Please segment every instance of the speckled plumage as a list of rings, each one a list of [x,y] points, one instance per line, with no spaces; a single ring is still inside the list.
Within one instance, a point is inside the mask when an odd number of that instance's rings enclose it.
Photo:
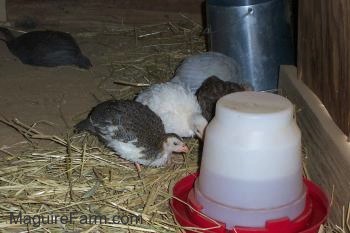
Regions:
[[[191,137],[197,134],[197,136],[201,137],[206,126],[207,122],[201,113],[201,109],[195,96],[189,89],[179,84],[170,82],[165,82],[167,83],[155,84],[143,91],[137,96],[136,101],[141,103],[147,106],[159,116],[164,124],[165,130],[168,133],[174,133],[182,137]]]
[[[243,91],[246,89],[242,86],[235,83],[223,81],[215,76],[211,76],[202,83],[201,87],[197,90],[196,94],[199,104],[201,107],[203,116],[209,121],[214,117],[215,113],[215,109],[216,103],[219,99],[225,95],[236,92]]]
[[[164,128],[163,124],[160,118],[146,106],[134,101],[126,100],[112,100],[101,103],[94,107],[87,118],[76,125],[75,127],[77,131],[86,130],[97,136],[109,147],[118,153],[122,157],[128,160],[142,164],[152,166],[163,166],[167,161],[169,155],[164,153],[163,148],[163,143],[169,137],[175,137],[182,142],[182,139],[176,135],[172,134],[166,134]]]

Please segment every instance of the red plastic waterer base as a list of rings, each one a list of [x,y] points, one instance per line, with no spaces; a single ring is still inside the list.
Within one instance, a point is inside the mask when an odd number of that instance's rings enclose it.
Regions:
[[[329,210],[329,201],[324,192],[315,184],[308,180],[303,180],[307,188],[307,197],[305,210],[298,218],[293,221],[291,221],[287,218],[269,221],[266,224],[265,228],[258,228],[236,227],[233,229],[227,230],[225,224],[216,222],[202,214],[200,212],[202,208],[195,200],[193,190],[194,183],[198,175],[199,174],[192,174],[179,181],[173,188],[173,196],[175,197],[170,202],[171,207],[176,219],[180,225],[195,229],[194,231],[186,230],[187,233],[197,232],[214,233],[317,233],[322,223],[326,222]]]

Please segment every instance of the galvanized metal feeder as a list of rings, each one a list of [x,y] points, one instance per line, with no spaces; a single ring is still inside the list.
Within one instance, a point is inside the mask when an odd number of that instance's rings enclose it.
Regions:
[[[209,46],[210,50],[223,53],[233,58],[241,66],[241,75],[246,83],[250,83],[254,90],[269,90],[277,88],[279,67],[282,64],[294,64],[294,54],[290,23],[290,11],[285,0],[207,0],[207,15],[209,39]]]

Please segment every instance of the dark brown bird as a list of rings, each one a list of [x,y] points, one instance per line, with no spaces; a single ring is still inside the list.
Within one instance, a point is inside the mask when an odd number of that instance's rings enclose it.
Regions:
[[[112,100],[101,103],[94,107],[87,118],[76,125],[75,128],[78,132],[85,130],[97,136],[110,148],[123,158],[133,162],[153,167],[164,166],[170,158],[173,152],[188,152],[188,148],[179,136],[175,134],[166,134],[161,119],[152,111],[146,106],[134,101],[128,100]]]
[[[219,99],[225,95],[236,92],[243,91],[245,90],[245,87],[235,83],[221,80],[215,76],[211,76],[205,80],[197,91],[196,94],[199,104],[201,107],[203,116],[207,119],[208,122],[214,117],[215,113],[215,109],[216,103]]]
[[[4,40],[11,53],[20,59],[22,63],[37,66],[53,67],[57,66],[74,65],[86,69],[90,68],[92,65],[89,59],[81,53],[79,46],[71,35],[67,33],[56,31],[34,31],[26,33],[15,38],[8,29],[0,27],[0,40]]]

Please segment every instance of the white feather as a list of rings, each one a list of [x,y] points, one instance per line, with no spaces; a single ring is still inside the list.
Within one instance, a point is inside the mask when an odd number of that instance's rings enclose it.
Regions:
[[[181,85],[175,83],[167,82],[168,83],[157,84],[153,85],[144,91],[140,93],[136,99],[136,101],[146,105],[160,117],[163,122],[165,129],[166,133],[175,133],[181,137],[192,137],[195,133],[193,127],[193,116],[197,114],[201,115],[201,109],[196,98],[190,90],[186,88]]]
[[[105,138],[108,143],[107,144],[108,148],[109,147],[118,153],[122,158],[127,159],[132,161],[136,161],[140,159],[143,155],[141,152],[146,148],[140,147],[138,147],[133,144],[137,142],[137,140],[136,139],[128,142],[126,143],[110,138]]]
[[[113,139],[109,136],[105,136],[104,138],[107,142],[107,146],[113,150],[121,157],[127,160],[139,163],[144,165],[156,167],[162,166],[166,164],[168,160],[169,155],[172,155],[168,153],[159,154],[157,155],[157,159],[153,160],[142,158],[146,155],[141,152],[146,148],[142,147],[138,147],[133,143],[138,143],[136,139],[128,142],[126,143]]]
[[[237,83],[242,83],[239,66],[237,64],[234,59],[223,54],[215,52],[208,52],[188,57],[182,61],[176,71],[175,75],[171,81],[171,82],[178,83],[185,86],[189,87],[194,94],[196,91],[207,78],[214,75],[221,79],[225,81],[229,81]]]
[[[173,153],[164,153],[160,155],[159,154],[156,160],[150,161],[148,159],[147,163],[143,163],[149,166],[156,167],[163,166],[168,162],[169,158],[172,154]]]

